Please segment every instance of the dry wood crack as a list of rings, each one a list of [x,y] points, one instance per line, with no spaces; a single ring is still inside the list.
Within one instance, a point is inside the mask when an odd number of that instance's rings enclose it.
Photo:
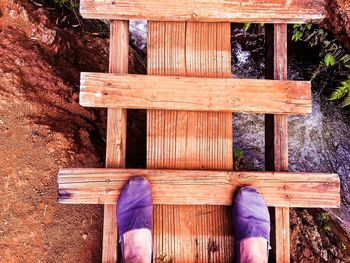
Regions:
[[[194,204],[227,205],[232,204],[233,194],[239,187],[248,186],[253,186],[257,188],[270,206],[299,207],[337,207],[340,201],[339,184],[339,177],[335,174],[329,174],[273,172],[235,172],[187,170],[123,169],[62,169],[59,174],[58,181],[59,199],[60,203],[80,203],[91,204],[116,203],[117,199],[122,188],[130,177],[137,176],[142,176],[148,179],[152,185],[155,204]]]
[[[100,73],[82,73],[81,77],[80,102],[81,106],[94,107],[104,107],[148,109],[204,111],[243,112],[266,113],[277,113],[302,114],[311,113],[311,83],[307,81],[267,80],[221,78],[179,77],[169,76],[133,75],[116,75]]]
[[[242,0],[232,0],[228,1],[218,0],[203,0],[195,1],[183,0],[171,1],[145,0],[107,0],[103,1],[93,0],[81,0],[80,11],[83,17],[87,18],[127,20],[134,19],[142,19],[154,21],[185,21],[208,22],[244,22],[267,23],[305,23],[311,21],[319,21],[323,19],[325,15],[325,0],[252,0],[248,1]]]

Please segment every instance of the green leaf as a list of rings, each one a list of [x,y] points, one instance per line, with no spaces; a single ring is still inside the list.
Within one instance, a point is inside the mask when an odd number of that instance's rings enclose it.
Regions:
[[[339,60],[343,61],[344,64],[347,64],[350,60],[350,54],[347,54],[345,55]]]
[[[303,34],[301,31],[295,31],[292,36],[292,41],[298,42],[296,41],[298,41],[302,38]]]
[[[330,97],[330,100],[337,100],[344,97],[346,94],[347,96],[343,102],[342,107],[345,107],[349,105],[350,103],[350,77],[349,75],[348,79],[342,82],[341,81],[341,86],[337,87],[333,92]]]
[[[309,30],[311,30],[312,26],[312,24],[310,23],[306,25],[306,29]]]
[[[339,87],[335,90],[333,92],[330,97],[330,100],[337,100],[345,96],[348,92],[349,91],[346,86],[341,86]]]
[[[303,25],[299,24],[294,24],[293,27],[294,29],[299,28]]]
[[[348,95],[344,100],[342,104],[342,106],[343,108],[349,106],[350,104],[350,95]]]
[[[242,159],[244,157],[244,153],[242,149],[238,148],[235,148],[234,151],[234,155],[235,159]]]
[[[332,54],[328,53],[327,53],[324,58],[324,62],[326,66],[332,66],[336,63],[336,59],[335,58]]]
[[[251,26],[251,23],[245,23],[244,26],[244,30],[247,31],[248,31]]]

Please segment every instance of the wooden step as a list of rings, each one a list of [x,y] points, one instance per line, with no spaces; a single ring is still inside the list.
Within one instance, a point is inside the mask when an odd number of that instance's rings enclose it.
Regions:
[[[155,21],[185,21],[208,22],[248,22],[271,23],[295,23],[318,22],[325,17],[325,0],[248,0],[250,1],[242,0],[198,0],[194,1],[186,0],[179,0],[175,1],[171,0],[164,1],[154,0],[80,0],[80,13],[85,18],[108,19],[124,20],[141,19]]]
[[[340,182],[337,174],[272,172],[242,172],[220,171],[178,170],[128,169],[78,168],[76,169],[63,169],[59,171],[58,180],[59,202],[74,204],[112,204],[116,202],[122,188],[131,176],[144,176],[151,182],[155,204],[188,204],[231,205],[233,193],[241,186],[254,186],[261,192],[269,206],[282,207],[338,207],[340,202]]]
[[[81,73],[80,104],[89,107],[108,107],[142,109],[184,110],[195,111],[247,112],[262,113],[272,113],[305,114],[311,112],[311,83],[307,81],[269,80],[245,79],[219,78],[183,77],[169,76],[133,75],[126,75],[122,76],[104,73]]]

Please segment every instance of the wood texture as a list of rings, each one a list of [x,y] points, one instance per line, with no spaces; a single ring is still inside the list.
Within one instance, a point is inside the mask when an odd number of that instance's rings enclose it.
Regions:
[[[270,133],[271,140],[269,141],[272,145],[268,147],[271,152],[267,154],[267,161],[271,163],[270,168],[276,171],[288,171],[288,134],[287,115],[275,115],[267,117],[269,126],[266,131]],[[268,66],[270,71],[266,77],[281,80],[287,80],[287,24],[277,24],[275,25],[267,25],[266,29],[267,41],[270,41],[270,55],[267,59]],[[290,262],[290,234],[289,209],[285,207],[275,209],[275,220],[276,224],[275,228],[276,244],[276,262],[281,263],[286,263]]]
[[[271,23],[303,23],[311,21],[317,22],[321,20],[325,17],[325,0],[252,0],[248,1],[242,0],[231,0],[227,1],[223,0],[198,0],[194,1],[186,0],[169,1],[147,0],[80,0],[80,12],[84,18],[111,19],[120,19],[124,20],[141,19],[155,21],[186,21],[209,22],[248,22]]]
[[[247,112],[262,113],[278,113],[301,114],[311,113],[311,82],[306,81],[261,80],[253,79],[211,78],[138,75],[130,75],[120,76],[102,73],[82,73],[81,77],[80,100],[80,105],[91,107],[110,107],[142,109],[186,110],[197,111]]]
[[[123,168],[125,166],[126,142],[126,109],[116,109],[108,108],[107,119],[106,166],[107,167]],[[110,51],[109,72],[116,74],[128,74],[129,25],[128,21],[111,21],[110,26]],[[102,262],[107,263],[117,262],[117,242],[116,209],[116,204],[106,204],[104,207],[103,243],[102,256]]]
[[[77,168],[75,169],[63,169],[59,172],[58,185],[61,203],[83,203],[87,204],[110,203],[116,203],[119,194],[123,187],[130,177],[142,176],[148,179],[152,186],[154,204],[182,204],[186,205],[197,204],[222,205],[232,205],[233,193],[241,186],[255,186],[264,197],[269,206],[280,207],[338,207],[340,200],[340,182],[337,174],[272,172],[244,172],[185,170],[123,169],[88,168],[84,169]]]
[[[232,153],[232,114],[219,112],[168,111],[157,110],[147,110],[147,167],[162,169],[195,169],[232,170],[233,166]],[[156,75],[227,78],[231,76],[230,23],[195,23],[173,22],[148,22],[148,74]],[[154,233],[155,259],[160,262],[233,262],[234,256],[234,246],[231,212],[230,207],[211,206],[205,205],[201,206],[155,205]]]
[[[290,221],[289,208],[287,207],[276,207],[275,210],[275,224],[276,246],[276,262],[281,263],[285,263],[290,262]]]
[[[286,263],[290,262],[290,230],[289,209],[285,207],[281,208],[276,208],[275,211],[276,226],[275,230],[276,238],[276,263]],[[288,115],[274,115],[274,138],[275,144],[274,148],[275,158],[275,171],[288,171],[288,125],[287,123]],[[287,80],[287,24],[279,24],[274,26],[274,47],[275,51],[274,60],[274,79]]]

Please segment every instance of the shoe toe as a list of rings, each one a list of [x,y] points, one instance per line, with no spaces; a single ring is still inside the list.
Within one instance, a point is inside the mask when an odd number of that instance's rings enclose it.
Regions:
[[[152,195],[151,186],[147,179],[140,177],[133,177],[125,186],[119,198],[117,205],[117,221],[119,233],[121,235],[131,230],[143,228],[149,228],[152,232],[153,216],[153,202]]]
[[[270,241],[270,217],[267,205],[261,194],[253,187],[242,187],[238,192],[235,197],[233,208],[233,214],[235,230],[235,234],[236,242],[238,243],[244,239],[250,237],[262,237]]]

